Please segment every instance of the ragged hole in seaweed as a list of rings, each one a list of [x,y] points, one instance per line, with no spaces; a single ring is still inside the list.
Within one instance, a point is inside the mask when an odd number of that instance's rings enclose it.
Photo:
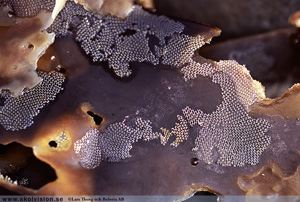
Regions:
[[[197,158],[191,158],[190,163],[192,163],[190,164],[194,166],[198,165],[199,161],[199,159]]]
[[[61,67],[61,69],[60,67],[58,71],[61,73],[66,73],[67,70],[65,68]]]
[[[218,198],[218,196],[208,191],[199,191],[197,192],[190,198],[184,201],[187,202],[197,202],[201,201],[210,202],[215,202],[219,201]]]
[[[64,74],[68,71],[67,70],[64,66],[63,68],[62,65],[57,65],[55,68],[56,71],[60,73]]]
[[[34,48],[34,45],[30,43],[31,44],[28,44],[27,48],[31,50],[35,49]]]
[[[57,180],[57,175],[52,167],[44,162],[38,159],[34,156],[32,148],[26,147],[16,142],[14,142],[9,144],[5,145],[0,144],[0,170],[1,178],[9,182],[30,188],[34,189],[38,189],[50,182]]]
[[[7,15],[9,16],[7,17],[13,18],[11,17],[15,16],[14,12],[10,11],[8,11]]]
[[[57,148],[57,142],[52,140],[53,141],[51,141],[48,143],[50,147]]]
[[[100,125],[102,123],[103,119],[102,117],[90,111],[87,111],[87,114],[92,117],[96,125]]]

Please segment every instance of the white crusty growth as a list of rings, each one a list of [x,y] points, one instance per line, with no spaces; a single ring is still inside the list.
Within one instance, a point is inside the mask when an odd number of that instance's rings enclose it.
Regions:
[[[151,122],[147,120],[143,120],[140,118],[136,118],[134,126],[129,126],[125,124],[125,120],[122,122],[112,124],[108,127],[104,133],[100,133],[100,131],[96,129],[92,129],[86,133],[84,137],[76,142],[75,141],[74,148],[75,152],[77,155],[80,163],[84,168],[88,169],[92,169],[100,165],[101,161],[117,162],[123,159],[128,158],[131,156],[129,152],[132,148],[132,144],[140,140],[147,141],[157,139],[161,134],[152,132]]]
[[[212,78],[214,74],[218,73],[222,73],[228,75],[233,82],[235,86],[236,95],[238,96],[239,100],[243,105],[249,112],[249,106],[260,100],[265,99],[265,94],[264,89],[260,82],[253,80],[249,72],[245,66],[239,64],[233,60],[222,60],[218,62],[204,63],[199,63],[192,61],[187,65],[180,70],[184,75],[185,80],[187,81],[191,79],[195,79],[199,75]]]
[[[124,20],[118,18],[110,15],[104,17],[100,15],[86,11],[82,6],[71,2],[67,2],[64,8],[48,31],[53,32],[59,35],[67,35],[70,27],[73,27],[72,31],[84,52],[91,56],[94,62],[108,61],[109,67],[113,69],[116,74],[121,77],[128,76],[132,73],[129,67],[129,62],[148,62],[156,65],[160,63],[165,65],[169,65],[177,67],[183,67],[186,63],[190,62],[195,50],[206,44],[204,38],[200,35],[194,36],[190,36],[183,33],[184,29],[184,25],[180,23],[163,16],[159,16],[151,14],[145,11],[139,6],[133,6],[132,10]]]
[[[51,29],[57,33],[63,35],[67,34],[69,25],[76,25],[75,33],[76,39],[85,52],[92,57],[94,61],[108,61],[109,66],[121,77],[130,75],[129,63],[133,61],[142,62],[146,61],[155,65],[162,64],[180,68],[185,80],[195,79],[199,76],[209,77],[214,82],[220,85],[222,93],[222,102],[212,114],[206,114],[200,109],[192,110],[193,106],[188,106],[183,109],[183,115],[177,115],[179,123],[175,123],[175,127],[170,130],[162,128],[163,134],[157,133],[152,137],[159,138],[162,145],[166,145],[171,136],[177,137],[170,145],[176,147],[181,143],[189,138],[192,131],[196,133],[194,150],[199,159],[208,164],[218,164],[222,166],[243,166],[248,164],[253,165],[258,164],[260,156],[270,143],[271,139],[265,134],[271,126],[267,120],[252,118],[247,111],[250,105],[264,98],[264,92],[260,83],[253,80],[246,68],[235,61],[201,62],[196,62],[193,58],[195,51],[206,43],[202,35],[190,36],[183,33],[184,25],[164,17],[159,17],[145,12],[139,7],[135,6],[129,15],[124,21],[112,16],[104,17],[86,12],[80,7],[69,2]],[[92,132],[88,132],[86,136],[75,144],[75,150],[79,157],[79,161],[84,165],[89,161],[87,168],[92,168],[100,162],[94,162],[93,157],[85,154],[88,149],[94,154],[96,149],[100,151],[102,160],[115,161],[130,157],[129,153],[133,143],[141,139],[141,129],[137,121],[135,127],[130,127],[121,122],[119,123],[111,124],[103,134],[99,134],[98,139],[94,137],[90,140],[97,142],[87,144],[87,137]],[[154,134],[148,123],[145,128],[149,128],[146,136]],[[81,16],[82,21],[73,22],[74,15]],[[88,145],[98,144],[93,148]]]
[[[31,89],[23,90],[23,94],[16,97],[12,96],[10,91],[6,90],[0,91],[0,124],[7,130],[12,130],[14,131],[27,128],[33,124],[33,118],[38,115],[40,109],[42,109],[46,104],[55,99],[56,95],[62,90],[62,84],[65,78],[61,73],[54,72],[46,73],[42,72],[38,72],[38,75],[42,78],[42,82],[37,85]]]
[[[223,102],[216,108],[218,109],[210,114],[205,113],[199,109],[194,110],[189,107],[184,108],[183,112],[191,127],[195,127],[197,135],[195,142],[195,148],[193,149],[196,153],[197,157],[208,164],[216,163],[223,166],[243,166],[247,164],[256,165],[259,161],[259,157],[268,146],[271,140],[271,137],[266,135],[265,134],[271,126],[269,122],[261,118],[255,119],[249,116],[247,112],[237,96],[234,83],[229,76],[223,73],[217,73],[213,75],[213,82],[220,84],[222,93]]]

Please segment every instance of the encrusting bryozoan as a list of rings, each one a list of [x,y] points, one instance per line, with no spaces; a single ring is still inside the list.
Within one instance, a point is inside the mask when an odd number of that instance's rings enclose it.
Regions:
[[[49,101],[54,100],[56,96],[62,89],[62,84],[65,79],[63,74],[55,72],[46,73],[36,71],[38,59],[43,55],[46,50],[54,41],[55,35],[47,33],[45,29],[51,24],[59,11],[63,7],[64,1],[62,0],[56,2],[52,0],[46,0],[41,2],[36,0],[26,1],[7,0],[0,2],[1,6],[7,5],[15,15],[19,17],[30,17],[35,16],[33,19],[29,18],[16,18],[16,22],[12,25],[8,27],[8,31],[1,33],[4,41],[1,43],[0,60],[0,76],[9,82],[0,85],[0,96],[1,100],[0,111],[0,124],[7,130],[18,130],[27,128],[33,124],[33,117],[37,116],[39,112]],[[51,14],[51,12],[46,12],[41,10],[56,11]]]
[[[20,17],[33,17],[37,15],[41,10],[46,10],[44,11],[52,12],[55,6],[55,0],[1,0],[0,2],[0,6],[7,5],[10,9],[10,10],[15,16]]]
[[[61,12],[56,12],[57,16],[47,31],[54,34],[58,37],[71,34],[86,54],[91,57],[94,62],[100,62],[107,61],[109,66],[118,77],[127,77],[132,73],[130,62],[145,62],[155,65],[171,66],[180,69],[185,80],[196,79],[198,75],[211,78],[213,82],[220,84],[223,100],[216,110],[210,114],[206,114],[199,109],[193,110],[193,106],[189,105],[182,109],[183,114],[177,116],[179,123],[175,123],[173,129],[162,128],[163,134],[152,131],[151,120],[143,120],[142,117],[136,117],[135,126],[126,125],[125,121],[113,123],[102,133],[96,129],[89,130],[83,138],[75,143],[74,149],[82,166],[89,169],[97,167],[101,161],[110,161],[115,162],[129,157],[132,144],[140,140],[147,141],[160,138],[164,146],[172,135],[177,138],[170,145],[176,148],[190,137],[190,127],[197,127],[196,134],[194,150],[198,158],[208,164],[216,163],[222,166],[243,166],[247,164],[254,165],[259,162],[259,157],[270,143],[270,137],[265,134],[271,126],[267,120],[251,118],[247,112],[248,107],[258,100],[264,98],[264,94],[259,84],[252,79],[246,68],[233,61],[227,61],[199,63],[193,59],[194,52],[206,43],[207,39],[201,34],[189,35],[185,32],[185,24],[175,21],[163,16],[159,16],[148,13],[139,6],[133,6],[131,11],[124,20],[111,15],[104,16],[85,10],[83,6],[73,1],[67,1]],[[7,129],[15,130],[29,125],[22,122],[21,126],[7,126],[3,123]],[[56,86],[60,86],[61,82]]]
[[[213,82],[220,84],[222,92],[223,101],[217,108],[217,110],[210,114],[207,114],[200,110],[194,110],[189,107],[184,108],[183,112],[191,127],[197,127],[197,137],[195,141],[195,148],[193,149],[196,153],[197,157],[209,164],[216,163],[223,166],[243,166],[247,164],[252,165],[256,165],[259,161],[259,157],[268,146],[271,140],[271,137],[266,135],[265,134],[271,126],[269,122],[261,118],[255,119],[249,116],[247,112],[238,98],[234,89],[235,88],[234,83],[227,74],[217,73],[213,75]]]
[[[132,144],[139,140],[148,141],[158,138],[160,134],[152,132],[151,122],[146,120],[142,120],[141,118],[136,118],[134,126],[128,126],[124,123],[125,121],[117,123],[111,124],[104,133],[100,133],[97,129],[90,129],[82,139],[75,142],[74,147],[75,152],[79,159],[80,164],[85,168],[90,169],[94,168],[100,165],[101,161],[118,162],[123,159],[131,157],[130,156],[129,152],[132,148]]]
[[[33,124],[33,117],[37,116],[40,111],[46,104],[55,99],[56,95],[62,90],[62,84],[66,78],[60,73],[54,72],[46,73],[42,72],[38,72],[38,75],[44,80],[39,84],[31,89],[24,90],[22,95],[15,97],[11,95],[10,91],[4,90],[0,93],[0,98],[1,102],[0,109],[0,124],[7,130],[16,130],[25,129]]]
[[[204,38],[200,35],[194,37],[184,34],[184,25],[180,23],[163,16],[157,16],[146,12],[139,6],[133,6],[132,10],[124,20],[118,18],[110,15],[104,17],[100,15],[86,11],[82,6],[73,2],[69,1],[48,30],[55,33],[59,36],[64,36],[73,33],[80,45],[87,55],[91,56],[94,62],[108,61],[109,67],[113,69],[116,74],[121,77],[128,76],[132,73],[129,67],[129,62],[148,62],[155,65],[159,64],[159,60],[162,60],[161,64],[169,65],[179,67],[183,66],[188,59],[192,57],[193,51],[186,51],[190,49],[195,50],[205,44]],[[151,47],[150,38],[155,39],[159,42]]]
[[[193,60],[194,51],[204,45],[205,41],[203,35],[189,36],[183,33],[184,25],[164,17],[155,16],[145,12],[139,7],[135,6],[132,11],[124,21],[111,15],[105,17],[87,12],[79,5],[69,2],[49,31],[53,31],[60,35],[73,34],[85,52],[92,57],[94,62],[106,61],[118,76],[122,77],[130,75],[129,63],[133,61],[153,63],[153,65],[162,64],[180,68],[185,80],[196,79],[198,75],[212,78],[212,81],[220,85],[222,92],[223,101],[213,113],[205,114],[199,109],[194,111],[190,105],[183,109],[183,115],[178,115],[179,122],[170,130],[162,128],[163,135],[158,132],[154,139],[160,138],[164,146],[172,135],[176,136],[176,140],[170,144],[175,148],[182,142],[188,139],[190,131],[187,123],[192,127],[198,126],[198,131],[196,135],[194,150],[198,158],[209,164],[216,163],[222,166],[243,166],[247,164],[254,165],[259,162],[259,157],[270,143],[270,137],[265,134],[271,126],[266,119],[255,119],[249,116],[247,112],[249,106],[260,99],[264,98],[264,94],[259,84],[252,79],[246,68],[233,61],[222,61],[214,63],[198,63]],[[92,129],[93,133],[99,133],[98,140],[92,138],[95,142],[86,144],[87,136],[90,136],[91,132],[87,132],[86,136],[75,144],[75,150],[79,157],[81,164],[88,168],[93,168],[101,162],[94,162],[90,155],[83,157],[87,149],[94,153],[97,149],[101,155],[101,159],[109,161],[119,161],[130,156],[129,152],[133,143],[139,140],[139,135],[142,131],[138,127],[134,129],[123,122],[111,124],[103,134]],[[159,43],[150,46],[150,37],[155,37]],[[109,137],[111,141],[104,141],[105,137]],[[98,145],[92,147],[89,145]]]

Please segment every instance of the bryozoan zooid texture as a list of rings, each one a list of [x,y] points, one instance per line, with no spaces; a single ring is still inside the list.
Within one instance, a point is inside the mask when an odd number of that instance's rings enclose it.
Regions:
[[[128,16],[123,20],[111,15],[104,17],[100,15],[86,11],[81,5],[68,1],[63,9],[57,17],[52,25],[47,32],[53,32],[60,37],[72,32],[75,36],[75,40],[79,42],[81,47],[87,55],[91,56],[94,62],[108,61],[109,67],[113,69],[116,74],[121,77],[128,76],[132,73],[128,64],[135,61],[140,62],[148,62],[157,65],[161,60],[161,64],[170,65],[177,67],[181,67],[185,64],[190,62],[194,51],[205,43],[203,36],[189,36],[183,33],[185,27],[182,23],[174,21],[164,16],[156,16],[145,11],[139,6],[134,6]],[[159,41],[150,47],[150,41]]]
[[[228,75],[220,73],[216,73],[213,77],[213,82],[220,84],[222,92],[223,101],[213,113],[209,114],[204,113],[200,109],[194,110],[188,106],[183,109],[183,116],[177,115],[179,122],[170,131],[165,128],[161,128],[163,133],[153,132],[150,120],[145,121],[140,118],[136,118],[135,126],[129,126],[125,124],[125,121],[113,124],[108,127],[104,133],[100,133],[98,129],[92,129],[80,140],[75,143],[74,148],[80,163],[84,168],[91,169],[100,165],[101,161],[117,162],[123,159],[131,157],[129,153],[132,148],[132,144],[141,140],[147,141],[159,138],[162,145],[166,145],[169,139],[173,134],[177,138],[169,145],[176,147],[189,137],[189,129],[188,124],[197,131],[194,149],[197,157],[208,164],[216,163],[222,166],[234,166],[255,165],[259,162],[259,158],[262,153],[270,144],[271,138],[265,134],[271,126],[269,122],[261,118],[255,119],[250,117],[235,93],[235,85]]]
[[[82,166],[89,169],[97,167],[101,161],[118,161],[130,157],[129,153],[133,143],[143,138],[147,140],[159,138],[162,145],[166,145],[170,137],[174,135],[176,139],[171,144],[174,148],[190,137],[190,133],[196,131],[195,145],[194,150],[198,158],[208,164],[216,163],[222,166],[243,166],[247,164],[254,165],[258,163],[260,156],[270,143],[271,138],[265,134],[271,126],[267,120],[251,118],[247,112],[247,108],[256,101],[265,96],[252,86],[256,85],[246,68],[233,61],[221,61],[217,63],[198,63],[192,59],[195,50],[199,49],[204,43],[203,37],[199,35],[194,37],[183,34],[184,26],[165,17],[158,17],[145,12],[139,7],[135,6],[125,21],[112,16],[104,17],[84,11],[80,5],[69,2],[49,31],[54,31],[59,34],[64,35],[68,33],[68,28],[71,28],[84,51],[92,57],[94,61],[108,61],[110,67],[114,69],[115,73],[120,76],[130,75],[129,62],[134,61],[148,61],[155,65],[159,63],[180,68],[185,80],[196,79],[198,75],[210,78],[221,87],[223,101],[212,114],[206,114],[199,109],[193,110],[191,105],[183,109],[183,115],[177,115],[179,123],[175,123],[175,127],[170,130],[161,127],[162,133],[153,133],[149,121],[144,122],[145,130],[140,126],[143,122],[139,117],[135,127],[128,126],[123,122],[111,124],[103,134],[94,128],[88,131],[84,137],[75,143],[75,151]],[[158,39],[159,43],[149,48],[149,35]]]
[[[32,17],[37,15],[40,10],[45,10],[51,12],[54,8],[55,4],[55,0],[0,0],[0,6],[3,6],[7,5],[12,13],[16,16],[19,17]]]
[[[244,66],[239,64],[235,61],[231,60],[222,60],[218,62],[214,63],[198,63],[193,60],[181,69],[181,71],[184,75],[184,79],[187,81],[192,79],[196,79],[198,75],[206,77],[212,78],[214,74],[218,73],[227,74],[233,82],[235,86],[234,89],[239,100],[248,112],[248,107],[257,101],[261,100],[261,99],[265,98],[265,94],[262,90],[261,84],[257,81],[253,80],[248,70]]]
[[[97,129],[90,129],[82,139],[77,141],[74,145],[74,149],[79,159],[80,164],[87,169],[92,169],[100,165],[101,161],[117,162],[123,159],[131,157],[130,156],[129,152],[132,148],[132,144],[139,140],[148,141],[158,138],[161,134],[152,132],[151,122],[147,120],[143,120],[140,118],[136,118],[134,126],[128,126],[124,123],[125,121],[117,123],[112,124],[108,127],[104,133],[100,133]]]
[[[33,124],[33,118],[38,115],[41,109],[52,100],[54,100],[57,94],[63,89],[62,85],[65,79],[65,77],[60,73],[54,71],[49,73],[38,71],[38,76],[42,78],[42,82],[36,86],[31,89],[25,89],[21,95],[16,97],[11,96],[10,90],[2,90],[0,94],[0,123],[6,130],[10,130],[14,131],[27,128]]]
[[[235,85],[228,75],[221,73],[217,73],[213,75],[212,81],[221,85],[223,102],[217,107],[217,110],[210,114],[205,113],[199,109],[194,110],[189,107],[184,108],[183,112],[191,127],[195,127],[198,134],[195,143],[195,148],[193,148],[198,158],[209,164],[216,163],[223,166],[243,166],[247,164],[252,165],[256,165],[259,161],[259,157],[270,143],[272,137],[265,135],[265,134],[271,126],[269,122],[261,118],[255,119],[249,116],[242,104],[237,98],[238,98],[235,91]]]

